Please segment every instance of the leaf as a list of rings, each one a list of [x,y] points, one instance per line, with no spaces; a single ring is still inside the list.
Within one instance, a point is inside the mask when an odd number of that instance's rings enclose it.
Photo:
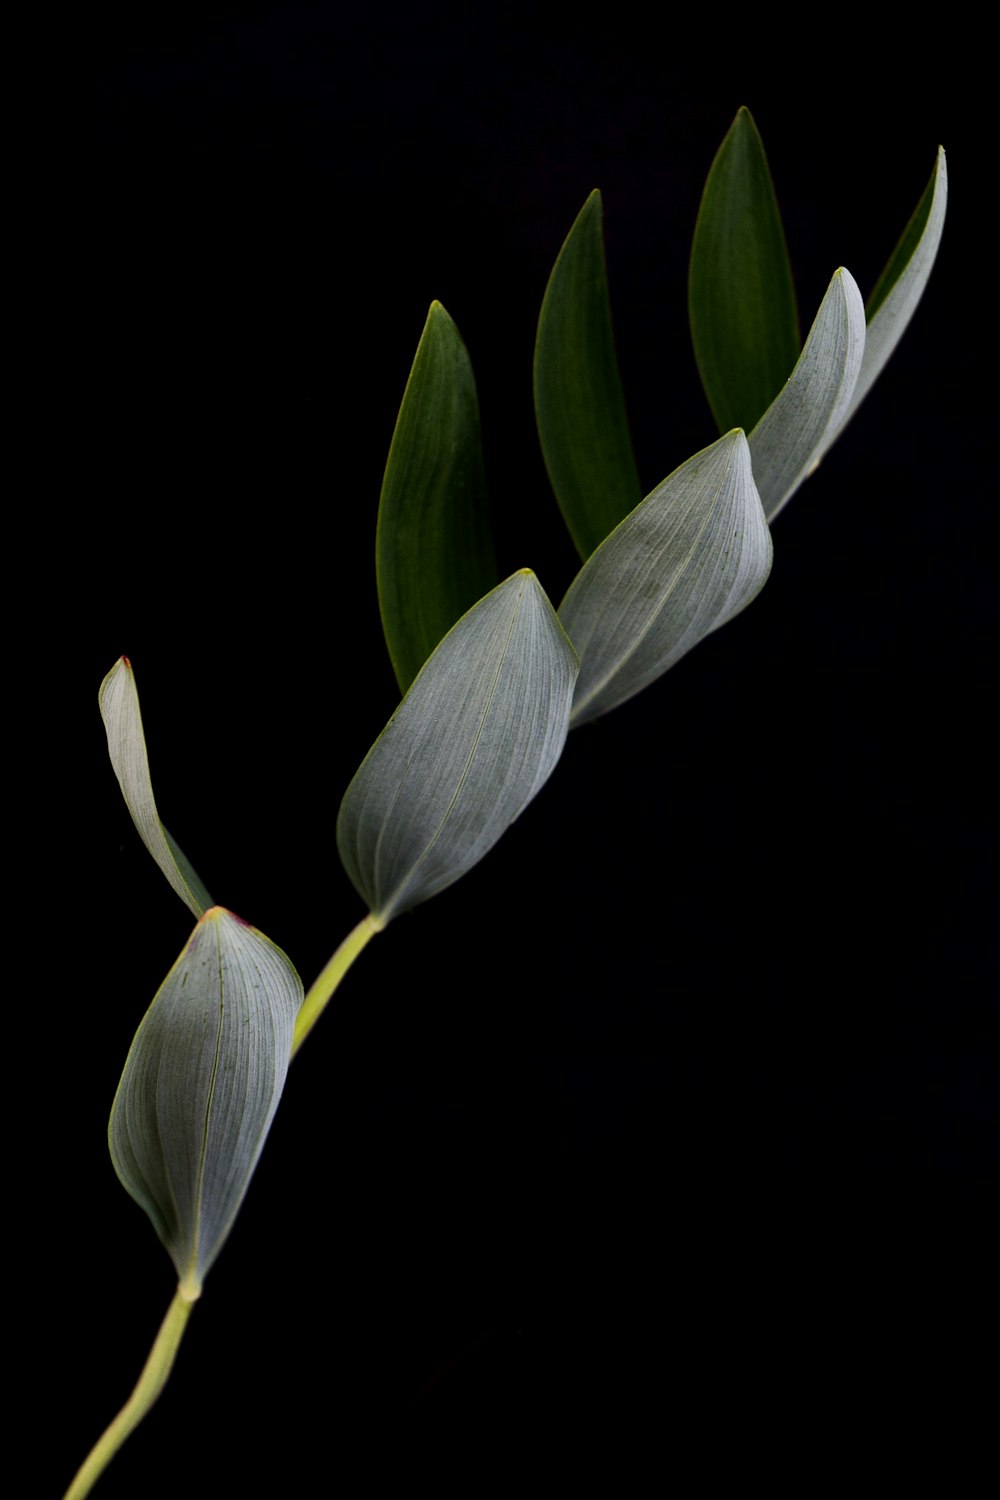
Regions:
[[[738,426],[750,431],[782,386],[799,355],[800,339],[793,278],[780,214],[761,138],[748,109],[741,107],[709,170],[695,227],[689,273],[689,317],[696,361],[708,400],[721,433]]]
[[[127,806],[142,840],[172,887],[196,917],[213,905],[210,895],[183,853],[160,821],[153,794],[137,690],[131,664],[124,655],[105,677],[99,690],[99,704],[108,739],[109,755]]]
[[[377,585],[385,639],[400,688],[404,693],[426,659],[457,618],[498,581],[488,517],[477,395],[471,364],[457,328],[440,302],[432,302],[398,414],[383,481],[376,538]]]
[[[560,252],[547,285],[538,323],[534,367],[535,410],[540,440],[549,477],[572,538],[582,557],[586,557],[639,501],[642,494],[632,450],[626,410],[615,351],[606,273],[600,193],[596,190],[589,195]]]
[[[843,267],[836,272],[820,306],[801,355],[788,381],[748,438],[755,482],[769,522],[776,516],[804,480],[816,467],[840,431],[857,382],[865,348],[865,320],[861,295],[851,274]]]
[[[617,527],[580,570],[560,606],[559,616],[581,659],[572,717],[574,727],[607,712],[646,687],[703,638],[741,610],[763,586],[771,566],[771,538],[752,478],[748,447],[743,433],[736,429],[690,459],[671,474]]]
[[[947,205],[947,170],[944,148],[939,148],[935,166],[926,189],[870,297],[866,309],[868,328],[863,362],[849,406],[839,422],[838,433],[852,417],[883,369],[908,325],[922,296],[935,260],[942,235]]]
[[[175,1264],[184,1294],[190,1299],[200,1295],[202,1282],[228,1235],[248,1187],[281,1094],[290,1057],[295,1016],[302,1002],[302,984],[284,953],[259,932],[220,907],[206,911],[154,999],[135,1036],[115,1098],[109,1126],[109,1144],[114,1167],[125,1188],[149,1216]]]
[[[532,572],[525,569],[505,580],[461,618],[433,653],[350,783],[341,805],[337,829],[338,848],[348,875],[382,927],[395,915],[444,889],[479,861],[542,787],[556,763],[565,742],[577,661],[546,596]]]

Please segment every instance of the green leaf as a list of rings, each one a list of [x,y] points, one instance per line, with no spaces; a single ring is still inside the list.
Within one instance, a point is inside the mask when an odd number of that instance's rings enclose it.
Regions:
[[[228,1234],[242,1202],[280,1098],[290,1058],[295,1017],[302,1002],[302,984],[284,953],[262,934],[220,907],[206,911],[147,1011],[130,1049],[111,1113],[109,1144],[114,1167],[125,1188],[147,1213],[176,1266],[183,1294],[193,1300]]]
[[[213,905],[210,895],[183,853],[160,821],[153,794],[138,697],[133,670],[127,657],[122,656],[105,678],[99,690],[99,704],[107,735],[110,758],[127,806],[142,840],[172,887],[196,917]]]
[[[947,205],[947,170],[944,148],[939,148],[935,166],[927,187],[878,282],[866,306],[868,328],[863,362],[850,404],[840,423],[840,430],[846,425],[877,379],[907,327],[923,294],[935,260],[942,235]]]
[[[772,559],[770,535],[752,478],[748,447],[742,431],[734,430],[691,458],[670,475],[618,526],[582,567],[560,606],[559,616],[581,659],[571,723],[578,725],[609,711],[650,684],[691,648],[747,605],[765,583]]]
[[[347,788],[339,814],[336,839],[345,869],[380,925],[450,885],[481,859],[545,783],[563,748],[577,667],[576,657],[543,590],[530,570],[522,570],[504,581],[463,616],[433,653]]]
[[[748,109],[741,107],[714,160],[705,185],[694,234],[689,274],[689,316],[696,361],[708,400],[721,433],[738,426],[750,431],[785,382],[800,351],[800,339],[793,278],[780,214],[761,138]]]
[[[768,521],[773,519],[819,462],[840,431],[850,405],[862,365],[866,342],[864,307],[856,283],[848,271],[841,267],[834,275],[818,311],[799,360],[784,387],[750,435],[749,444],[754,477]]]
[[[642,494],[633,455],[615,351],[606,273],[600,192],[592,191],[567,237],[550,276],[539,317],[534,362],[534,386],[537,423],[544,459],[555,494],[576,547],[584,559],[640,500]]]
[[[457,618],[498,581],[488,516],[477,396],[471,364],[457,328],[439,301],[432,302],[398,414],[383,481],[376,538],[377,585],[385,639],[400,688],[404,693],[428,656]]]

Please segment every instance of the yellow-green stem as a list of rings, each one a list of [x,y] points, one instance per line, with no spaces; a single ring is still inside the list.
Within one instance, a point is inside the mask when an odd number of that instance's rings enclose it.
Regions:
[[[164,1319],[133,1393],[98,1441],[77,1473],[63,1500],[84,1500],[99,1477],[128,1437],[155,1403],[167,1381],[193,1305],[182,1293],[179,1288]]]
[[[343,941],[306,994],[295,1023],[292,1051],[293,1057],[314,1025],[348,969],[373,936],[385,926],[373,914],[368,914]]]
[[[122,1445],[157,1400],[169,1377],[193,1304],[190,1293],[179,1287],[165,1317],[134,1391],[125,1405],[100,1438],[77,1473],[63,1500],[84,1500],[101,1474]],[[385,925],[370,913],[344,939],[306,995],[296,1021],[292,1052],[293,1057],[318,1019],[346,972],[371,938]]]

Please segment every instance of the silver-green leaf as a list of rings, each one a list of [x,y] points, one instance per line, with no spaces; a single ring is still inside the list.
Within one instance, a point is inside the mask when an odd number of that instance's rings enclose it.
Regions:
[[[212,898],[183,853],[160,820],[153,793],[138,696],[133,670],[127,657],[122,656],[105,678],[99,690],[99,704],[107,735],[110,758],[127,806],[142,840],[172,887],[197,918],[212,905]]]
[[[853,277],[842,267],[833,276],[802,351],[786,383],[748,437],[754,479],[768,520],[772,520],[816,467],[842,427],[852,399],[865,351],[865,319],[863,301]]]
[[[499,584],[457,622],[429,658],[348,787],[339,814],[336,839],[345,869],[380,925],[450,885],[481,859],[541,788],[554,767],[565,741],[578,662],[547,597],[531,570],[522,570]]]
[[[861,370],[848,408],[840,423],[840,429],[850,420],[878,377],[906,329],[923,294],[937,254],[945,222],[948,188],[945,149],[939,148],[935,166],[926,189],[867,303],[867,337]]]
[[[302,984],[285,954],[261,933],[221,907],[206,911],[147,1011],[133,1041],[114,1102],[109,1127],[109,1144],[115,1170],[128,1192],[145,1209],[174,1262],[184,1295],[193,1300],[228,1234],[242,1202],[280,1098],[290,1058],[295,1017],[303,998]]]
[[[659,485],[598,547],[576,576],[559,609],[560,618],[579,655],[580,668],[571,720],[574,726],[604,714],[646,687],[710,632],[718,628],[751,601],[766,581],[772,558],[771,539],[751,473],[748,447],[743,432],[737,428],[688,460]]]

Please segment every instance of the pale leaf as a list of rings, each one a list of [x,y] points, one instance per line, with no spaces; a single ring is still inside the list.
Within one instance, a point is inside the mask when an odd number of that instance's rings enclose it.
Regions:
[[[99,704],[107,735],[110,758],[127,806],[142,840],[172,887],[196,917],[212,905],[212,899],[189,862],[161,822],[154,799],[134,673],[128,658],[123,656],[105,677],[99,690]]]
[[[559,616],[581,660],[572,716],[574,726],[607,712],[649,685],[703,638],[731,618],[755,596],[767,578],[772,556],[770,536],[752,478],[746,439],[738,428],[691,458],[668,477],[611,533],[581,568],[560,607]]]
[[[338,820],[338,846],[346,871],[380,925],[453,883],[482,857],[544,784],[564,747],[577,660],[538,581],[527,569],[500,583],[457,622],[427,661],[345,792]]]
[[[130,1194],[145,1209],[174,1262],[185,1294],[195,1298],[238,1213],[280,1097],[290,1058],[295,1017],[302,1002],[302,984],[284,953],[261,933],[221,907],[206,911],[147,1011],[133,1041],[114,1102],[109,1127],[109,1145],[116,1172]]]
[[[839,432],[853,395],[865,349],[865,322],[862,298],[853,277],[843,267],[835,273],[816,316],[800,356],[787,382],[749,435],[749,445],[754,478],[768,521],[774,518],[817,465]]]

